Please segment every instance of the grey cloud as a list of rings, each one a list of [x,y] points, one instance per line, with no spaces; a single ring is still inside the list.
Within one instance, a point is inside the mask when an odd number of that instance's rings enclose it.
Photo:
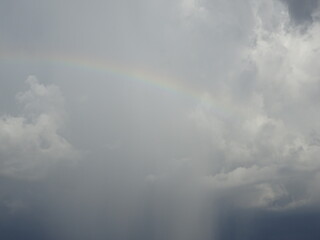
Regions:
[[[2,36],[3,36],[1,40],[2,50],[8,50],[6,49],[27,51],[31,53],[38,52],[42,46],[50,47],[50,38],[51,14],[51,8],[49,4],[42,1],[34,0],[26,2],[21,0],[14,2],[5,0],[0,2],[1,10],[1,24],[0,22],[1,29],[0,31]]]
[[[263,24],[256,31],[257,42],[254,48],[249,49],[249,60],[242,68],[233,70],[240,72],[234,74],[235,78],[230,80],[231,86],[237,83],[243,71],[251,71],[251,78],[254,78],[254,83],[251,88],[246,89],[246,95],[239,99],[238,92],[241,88],[227,88],[219,95],[210,96],[208,101],[222,103],[226,109],[233,111],[230,121],[224,121],[209,107],[202,105],[193,112],[192,116],[199,128],[210,133],[213,151],[219,154],[224,160],[215,164],[215,168],[221,168],[220,173],[208,175],[203,181],[214,189],[224,188],[229,189],[243,188],[244,195],[239,193],[235,194],[239,205],[256,207],[261,206],[272,209],[286,209],[303,205],[313,204],[319,200],[313,193],[313,184],[317,182],[316,178],[319,165],[316,157],[320,150],[317,144],[313,144],[318,135],[314,131],[320,127],[314,120],[319,106],[310,92],[318,92],[318,80],[316,71],[310,71],[309,67],[313,64],[311,59],[318,56],[316,50],[318,40],[311,41],[305,46],[305,37],[288,32],[280,27],[277,31]],[[308,33],[318,39],[318,25],[310,27]],[[306,191],[291,186],[291,181],[296,181],[305,187]],[[292,179],[293,172],[299,175],[296,179]]]
[[[234,210],[231,205],[229,209],[223,209],[220,214],[220,220],[219,224],[221,227],[216,239],[259,239],[267,240],[268,239],[300,239],[315,240],[319,238],[318,222],[319,220],[319,211],[316,209],[312,209],[294,210],[290,212],[272,212],[249,210]]]
[[[18,94],[17,99],[24,105],[25,109],[24,113],[19,116],[13,116],[7,115],[1,116],[0,124],[1,158],[1,175],[6,176],[19,178],[36,179],[42,176],[50,165],[59,160],[67,159],[71,159],[76,156],[76,152],[71,145],[66,139],[59,135],[58,131],[63,125],[64,115],[62,95],[57,87],[53,85],[47,86],[40,84],[35,77],[31,76],[26,81],[30,87],[30,90]]]
[[[12,38],[16,41],[0,40],[0,49],[15,49],[13,59],[0,56],[1,81],[0,160],[0,209],[0,226],[17,239],[21,239],[16,230],[22,229],[26,236],[39,236],[55,239],[148,239],[162,240],[224,239],[263,239],[268,229],[275,230],[275,234],[268,233],[264,239],[293,236],[285,214],[300,222],[302,216],[311,216],[306,209],[318,209],[320,196],[319,191],[319,96],[319,24],[316,20],[305,29],[305,34],[297,34],[293,21],[298,25],[309,21],[316,12],[309,9],[314,3],[270,1],[195,1],[191,0],[163,1],[58,1],[42,2],[41,8],[20,8],[13,11],[18,21],[2,22],[5,39]],[[15,96],[19,106],[13,106],[8,95],[22,88],[20,77],[30,73],[37,75],[41,81],[31,78],[27,81],[29,88]],[[39,228],[28,233],[22,226],[27,220],[34,225],[41,221]],[[82,160],[71,166],[64,160],[78,157],[76,149],[80,149]],[[17,24],[34,13],[41,23],[33,25],[32,20]],[[92,59],[103,62],[101,71],[94,68]],[[119,64],[120,74],[112,74],[112,63]],[[277,229],[273,222],[276,218],[285,229]],[[139,76],[134,79],[130,74],[130,68]],[[306,227],[301,227],[301,236],[306,236]],[[172,90],[170,83],[183,87]],[[36,60],[38,51],[45,59]],[[170,84],[160,84],[164,77]],[[18,32],[22,39],[17,39],[14,32]],[[34,177],[39,181],[25,181]],[[307,213],[299,216],[296,211]],[[300,7],[301,13],[293,13]],[[14,228],[16,222],[23,223]],[[318,232],[313,226],[310,231]]]
[[[306,0],[302,1],[296,0],[281,0],[287,4],[291,19],[292,19],[295,24],[312,23],[313,21],[313,14],[316,10],[318,6],[319,2],[318,0]]]

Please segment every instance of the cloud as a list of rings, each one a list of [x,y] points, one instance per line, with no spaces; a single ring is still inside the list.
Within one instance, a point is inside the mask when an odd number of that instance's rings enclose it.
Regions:
[[[13,215],[20,212],[21,211],[25,210],[27,207],[23,201],[19,200],[5,200],[4,203],[5,207],[8,209],[9,213]]]
[[[302,1],[296,0],[282,0],[288,7],[289,13],[292,20],[296,25],[307,23],[312,23],[313,21],[313,14],[317,8],[320,1],[316,0],[306,0]]]
[[[311,8],[316,1],[288,1],[282,0],[240,1],[203,0],[123,1],[62,1],[42,2],[39,8],[25,8],[21,4],[19,9],[9,12],[3,8],[3,18],[10,14],[9,22],[2,21],[4,39],[1,48],[14,50],[19,59],[4,59],[0,66],[3,82],[0,102],[7,113],[18,112],[18,114],[2,115],[0,119],[0,178],[5,179],[0,185],[0,194],[6,211],[33,215],[35,211],[43,214],[46,232],[50,228],[53,239],[213,239],[220,222],[232,234],[233,229],[252,229],[250,224],[244,225],[237,213],[243,211],[243,215],[264,216],[265,212],[282,213],[319,205],[319,182],[320,124],[319,113],[320,87],[319,52],[320,32],[317,7]],[[28,89],[16,95],[17,109],[6,102],[20,87],[20,83],[13,81],[33,71],[39,77],[55,84],[42,84],[32,77],[27,80]],[[126,69],[133,69],[135,73],[149,72],[150,81],[161,80],[161,76],[168,76],[168,86],[148,84],[127,74]],[[85,152],[87,161],[82,161],[72,168],[51,168],[78,157],[73,145]],[[104,62],[115,63],[124,74],[114,74],[90,68],[101,60],[101,68]],[[224,223],[223,216],[226,212],[236,216],[231,222]],[[20,181],[27,179],[39,179],[49,171],[51,176],[40,181]],[[58,85],[66,98],[72,100],[65,103]],[[71,123],[65,130],[66,116]],[[181,86],[176,92],[171,86]],[[25,17],[29,20],[19,24]]]
[[[268,19],[256,14],[255,39],[255,44],[244,52],[244,60],[238,66],[234,68],[226,86],[217,94],[208,94],[204,95],[205,102],[215,103],[211,105],[201,104],[190,114],[200,132],[209,134],[213,152],[212,160],[215,164],[212,173],[203,178],[204,184],[210,185],[213,191],[242,189],[243,193],[238,193],[232,196],[239,200],[239,206],[262,207],[272,209],[287,209],[304,205],[313,204],[319,200],[312,192],[320,166],[318,159],[320,148],[318,141],[320,128],[319,122],[318,103],[320,91],[319,86],[319,71],[315,64],[318,57],[319,24],[312,25],[303,35],[294,29],[288,30],[286,23],[282,18],[274,19],[275,23],[273,28],[263,23]],[[243,82],[244,75],[248,84],[243,90],[238,84]],[[214,104],[224,106],[218,112]],[[299,183],[294,188],[291,184],[292,180]]]
[[[192,17],[205,18],[206,14],[207,14],[206,9],[205,7],[200,4],[204,4],[200,2],[202,1],[196,0],[183,0],[182,2],[181,0],[182,17],[187,18]]]
[[[63,126],[65,112],[63,108],[63,98],[59,88],[54,85],[46,85],[40,84],[34,76],[29,76],[26,82],[31,89],[17,94],[17,99],[24,107],[23,113],[19,116],[3,115],[0,119],[0,154],[1,158],[0,165],[0,175],[17,178],[28,179],[36,179],[44,175],[47,171],[49,167],[58,161],[72,159],[76,156],[76,151],[72,146],[59,132]]]

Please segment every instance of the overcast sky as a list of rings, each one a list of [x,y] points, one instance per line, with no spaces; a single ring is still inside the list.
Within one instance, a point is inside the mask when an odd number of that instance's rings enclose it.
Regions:
[[[108,0],[104,1],[20,0],[0,0],[0,239],[97,240],[274,240],[316,240],[320,239],[320,46],[320,11],[319,0]]]

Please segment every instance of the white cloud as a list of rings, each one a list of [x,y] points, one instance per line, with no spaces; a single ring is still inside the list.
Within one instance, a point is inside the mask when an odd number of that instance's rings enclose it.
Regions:
[[[59,88],[53,85],[43,85],[39,83],[35,77],[31,76],[26,81],[30,87],[28,91],[17,94],[17,98],[24,106],[24,113],[19,116],[13,116],[7,115],[0,118],[0,175],[18,178],[36,179],[44,175],[50,166],[57,161],[68,159],[72,159],[76,156],[76,152],[68,141],[64,137],[60,135],[59,131],[63,125],[64,116],[63,99]]]
[[[212,174],[203,178],[205,183],[210,185],[214,189],[232,189],[253,186],[244,190],[251,199],[241,203],[246,206],[265,207],[281,209],[296,207],[310,203],[311,192],[301,191],[297,194],[295,189],[288,187],[291,177],[303,185],[314,186],[309,181],[309,177],[314,175],[320,168],[318,158],[320,151],[318,140],[320,131],[319,106],[319,69],[318,64],[320,36],[319,32],[320,24],[315,22],[304,34],[289,25],[289,15],[283,13],[283,4],[275,2],[257,5],[255,11],[256,25],[254,31],[255,44],[244,51],[242,61],[229,73],[224,86],[213,94],[206,93],[204,97],[206,104],[200,103],[191,115],[199,131],[210,136],[213,152],[212,161],[217,162],[216,157],[220,158],[223,164],[214,164],[215,168]],[[277,12],[274,16],[260,12],[262,7]],[[247,71],[246,82],[240,76]],[[292,172],[298,173],[299,177],[293,177]],[[269,24],[272,17],[273,26]],[[241,84],[246,84],[243,90]],[[237,197],[242,198],[240,193]]]

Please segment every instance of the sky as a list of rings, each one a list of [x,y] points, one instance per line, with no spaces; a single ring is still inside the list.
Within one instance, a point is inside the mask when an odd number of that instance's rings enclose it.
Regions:
[[[320,238],[320,69],[319,65],[320,43],[320,4],[318,0],[148,0],[89,1],[35,0],[0,0],[0,238],[14,240],[26,239],[67,240],[107,239],[122,240],[315,240]]]

